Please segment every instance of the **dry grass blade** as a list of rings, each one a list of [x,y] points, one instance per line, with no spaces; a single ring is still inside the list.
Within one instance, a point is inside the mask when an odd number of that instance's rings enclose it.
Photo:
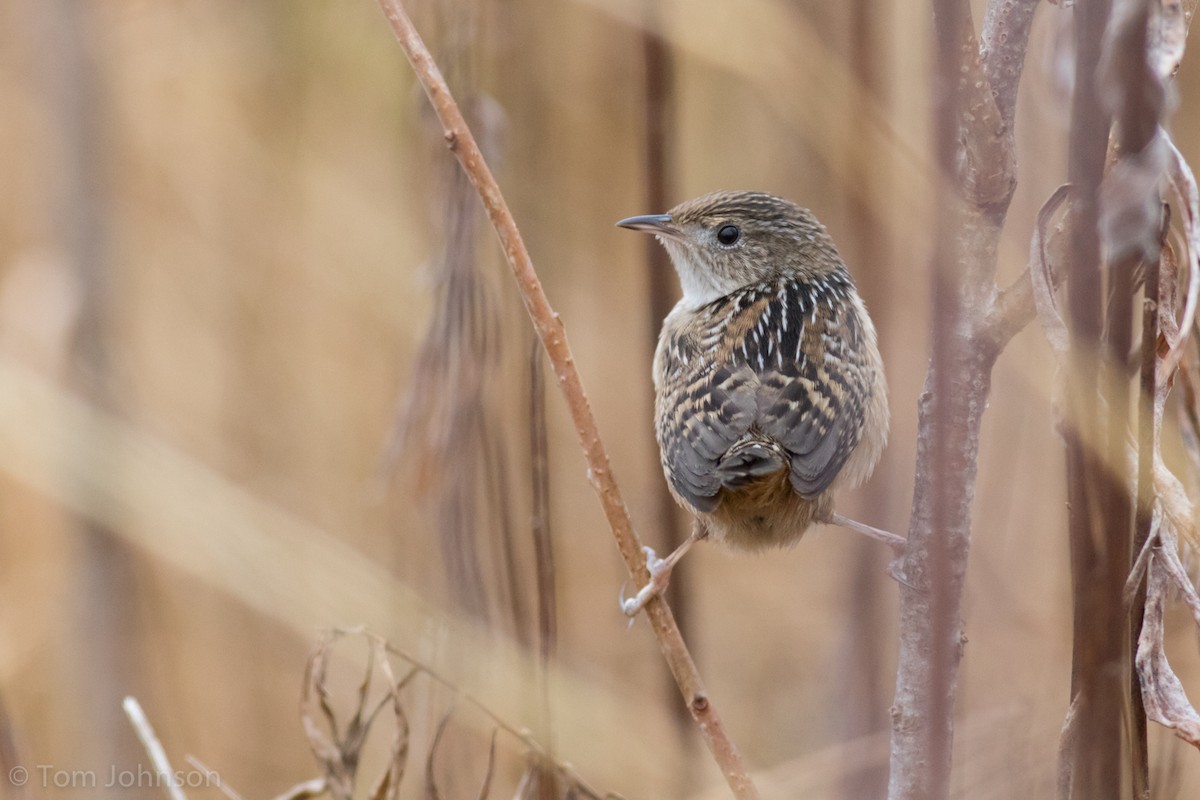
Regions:
[[[529,758],[541,764],[543,768],[554,774],[558,785],[565,787],[568,796],[592,798],[620,797],[611,793],[601,794],[587,784],[570,765],[556,760],[546,747],[538,741],[525,729],[519,728],[508,722],[468,692],[464,691],[429,666],[389,644],[383,639],[374,634],[357,631],[379,645],[383,652],[404,660],[412,666],[412,670],[396,687],[401,689],[415,675],[420,673],[454,692],[456,699],[477,710],[493,723],[493,733],[502,732],[509,735],[523,746]],[[430,752],[438,746],[436,740]]]
[[[536,757],[531,757],[528,762],[514,794],[514,800],[543,800],[547,798],[555,798],[564,797],[568,799],[579,796],[578,792],[569,787],[564,790],[559,784],[558,776],[551,765]]]
[[[357,687],[355,708],[342,732],[333,705],[328,678],[328,664],[334,646],[347,632],[334,631],[322,636],[308,662],[301,706],[302,723],[312,750],[325,773],[323,777],[300,784],[280,797],[297,798],[327,793],[337,800],[352,800],[363,746],[380,712],[390,703],[393,710],[395,728],[387,767],[376,781],[369,796],[374,800],[395,800],[404,772],[409,744],[409,725],[401,703],[399,691],[411,677],[411,673],[402,681],[397,681],[389,663],[383,643],[375,637],[367,637],[368,649],[364,674]],[[372,702],[370,696],[377,668],[385,679],[386,693],[378,702]],[[318,715],[324,719],[324,729],[318,721]]]
[[[357,753],[360,749],[369,724],[382,704],[378,705],[370,713],[366,713],[368,697],[375,664],[375,648],[371,647],[368,651],[364,673],[358,689],[358,698],[353,714],[347,724],[345,732],[341,738],[339,743],[343,752]]]
[[[497,736],[500,729],[493,729],[490,741],[487,761],[484,778],[478,796],[478,800],[487,800],[491,790],[491,785],[495,768]]]
[[[134,730],[146,751],[156,771],[158,780],[171,800],[186,800],[186,797],[175,777],[175,773],[162,746],[138,701],[133,696],[127,696],[123,702],[123,708]]]
[[[426,757],[425,766],[425,800],[441,800],[442,796],[437,786],[434,759],[454,712],[453,704],[443,715],[437,726]]]
[[[208,784],[216,786],[221,793],[231,800],[244,800],[240,794],[231,786],[221,779],[219,774],[199,759],[189,754],[185,756],[185,761],[203,774]]]
[[[325,794],[337,800],[353,798],[362,748],[382,709],[392,706],[395,730],[388,753],[388,763],[366,796],[372,800],[397,800],[411,746],[409,723],[400,692],[420,674],[452,691],[455,699],[437,724],[425,758],[424,796],[433,800],[443,797],[434,762],[461,704],[483,714],[492,724],[484,778],[479,796],[483,800],[491,793],[500,760],[498,748],[499,733],[506,733],[519,743],[527,763],[537,765],[542,798],[580,797],[585,798],[617,797],[596,793],[569,765],[557,761],[530,733],[506,722],[489,708],[426,665],[389,645],[384,638],[362,629],[334,630],[321,638],[309,659],[301,713],[310,744],[325,772],[324,776],[297,784],[275,800],[298,800]],[[348,637],[362,638],[368,644],[367,673],[356,689],[356,705],[351,720],[340,737],[327,677],[331,651],[337,642]],[[370,701],[377,671],[386,685],[384,696],[376,702]],[[397,679],[390,658],[391,654],[410,664],[403,678]],[[318,720],[321,715],[332,734],[327,735]]]
[[[409,728],[408,719],[401,702],[399,691],[414,675],[416,671],[412,671],[401,681],[397,681],[391,667],[383,643],[377,640],[372,640],[371,652],[374,661],[378,663],[387,683],[389,692],[376,708],[376,713],[390,700],[392,704],[394,719],[396,728],[390,750],[390,758],[387,769],[381,774],[370,794],[371,800],[394,800],[397,796],[406,765],[409,745]],[[375,715],[374,711],[366,724],[370,727]]]
[[[470,615],[488,620],[492,604],[481,550],[493,524],[500,528],[505,521],[501,508],[489,507],[496,493],[488,492],[488,481],[507,474],[488,465],[494,450],[503,451],[492,408],[498,355],[502,340],[494,293],[478,266],[476,210],[470,184],[457,171],[449,176],[443,221],[443,250],[433,266],[434,309],[387,453],[388,469],[401,467],[416,474],[415,499],[432,510],[451,595]]]
[[[329,699],[326,680],[328,656],[335,636],[329,635],[322,639],[310,659],[306,669],[305,684],[302,695],[301,714],[302,724],[312,752],[325,771],[322,786],[337,800],[349,800],[352,796],[352,778],[347,779],[342,754],[337,742],[337,722]],[[313,708],[313,696],[316,695],[316,704],[330,731],[330,735],[326,734],[318,723]]]
[[[1039,211],[1030,247],[1030,274],[1037,317],[1054,353],[1060,364],[1064,363],[1069,347],[1069,334],[1057,302],[1055,288],[1059,283],[1047,252],[1047,231],[1050,220],[1070,194],[1070,185],[1062,185],[1047,199]]]
[[[544,697],[548,689],[548,666],[557,648],[557,606],[556,573],[550,513],[550,484],[549,453],[544,369],[542,348],[535,340],[530,347],[529,374],[530,457],[532,492],[531,530],[534,546],[538,649],[543,674],[541,687]],[[548,700],[544,700],[547,706],[543,709],[548,729],[549,722]]]
[[[307,800],[310,798],[319,797],[327,793],[327,784],[325,778],[314,778],[300,783],[288,790],[276,796],[273,800]]]
[[[439,247],[425,270],[432,283],[432,312],[420,343],[415,367],[401,398],[387,453],[387,467],[405,477],[404,491],[433,519],[434,536],[440,550],[449,598],[468,614],[489,624],[511,622],[522,644],[527,644],[527,605],[517,570],[512,513],[509,503],[515,475],[507,468],[507,429],[518,423],[505,413],[504,383],[500,370],[507,351],[496,280],[481,252],[481,213],[469,180],[452,162],[438,159],[443,143],[441,129],[427,105],[420,104],[421,128],[436,175],[436,186],[430,193],[430,221]],[[447,0],[427,7],[432,37],[446,55],[444,65],[462,89],[465,113],[479,132],[490,158],[498,155],[504,116],[500,106],[480,89],[481,54],[487,51],[492,29],[483,23],[487,5],[471,0]],[[510,619],[502,619],[499,609],[511,610]]]

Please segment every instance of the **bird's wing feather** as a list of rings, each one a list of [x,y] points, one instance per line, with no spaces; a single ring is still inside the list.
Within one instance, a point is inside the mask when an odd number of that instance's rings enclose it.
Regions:
[[[780,443],[790,453],[791,483],[797,494],[813,499],[829,487],[861,437],[865,410],[874,379],[860,342],[863,331],[856,306],[850,301],[848,278],[843,282],[830,280],[802,285],[787,281],[771,303],[773,313],[788,319],[788,332],[779,324],[751,330],[749,350],[781,348],[783,355],[760,373],[761,384],[756,425],[765,436]]]
[[[874,378],[861,353],[862,325],[850,296],[849,277],[805,284],[784,279],[739,291],[708,306],[689,325],[667,332],[656,363],[658,385],[657,428],[664,469],[676,493],[699,511],[715,510],[721,487],[739,485],[720,466],[738,455],[729,451],[748,439],[776,443],[788,456],[792,488],[803,497],[815,498],[830,486],[861,436],[864,414]]]
[[[690,375],[688,380],[673,380],[660,395],[657,431],[664,470],[676,493],[699,511],[706,512],[716,509],[722,478],[716,469],[720,461],[734,444],[748,432],[757,413],[755,390],[757,382],[751,370],[745,368],[733,369],[717,365]]]

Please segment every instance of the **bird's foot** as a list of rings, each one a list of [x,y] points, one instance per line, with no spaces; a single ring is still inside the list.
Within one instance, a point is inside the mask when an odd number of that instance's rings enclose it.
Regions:
[[[907,542],[906,538],[898,535],[848,518],[835,512],[829,514],[827,518],[821,521],[839,526],[884,543],[891,547],[897,555],[903,555]]]
[[[908,588],[913,589],[919,589],[916,585],[908,580],[906,573],[904,571],[904,557],[901,555],[889,562],[886,571],[889,577]]]
[[[637,593],[633,598],[625,599],[622,592],[620,604],[623,613],[632,619],[655,597],[661,595],[666,589],[669,582],[671,572],[678,561],[703,534],[699,529],[695,529],[690,536],[665,558],[659,558],[653,548],[647,546],[643,547],[646,558],[646,566],[650,579]]]
[[[916,588],[914,584],[909,581],[904,571],[904,556],[906,551],[907,539],[898,535],[848,518],[836,513],[831,513],[823,521],[829,524],[836,525],[861,534],[886,544],[891,547],[896,557],[890,562],[887,568],[887,574],[898,582],[909,588]]]
[[[653,548],[646,546],[642,548],[646,557],[646,566],[651,578],[632,598],[624,598],[623,593],[620,599],[620,605],[623,613],[632,619],[639,613],[652,598],[665,592],[668,585],[671,571],[676,560],[668,556],[668,559],[659,558]]]

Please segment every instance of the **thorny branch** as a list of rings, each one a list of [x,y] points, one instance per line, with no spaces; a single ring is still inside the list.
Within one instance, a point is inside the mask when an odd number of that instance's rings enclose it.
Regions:
[[[549,303],[516,224],[498,186],[438,68],[399,0],[379,0],[396,36],[442,124],[447,143],[479,193],[490,220],[497,233],[528,312],[554,370],[577,431],[588,466],[588,476],[598,496],[621,555],[633,577],[642,585],[649,581],[641,544],[610,468],[608,457],[568,343],[565,328]],[[682,695],[709,748],[736,798],[759,797],[737,748],[724,729],[666,603],[657,596],[646,605],[647,617]]]

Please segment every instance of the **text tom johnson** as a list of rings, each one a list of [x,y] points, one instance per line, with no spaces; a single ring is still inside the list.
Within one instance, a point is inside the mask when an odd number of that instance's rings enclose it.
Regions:
[[[177,770],[167,773],[161,773],[154,769],[140,764],[132,768],[120,768],[114,765],[107,770],[66,769],[50,764],[39,764],[30,769],[18,766],[10,769],[7,777],[12,785],[25,785],[32,780],[42,787],[88,789],[93,788],[122,789],[176,787],[183,788],[219,787],[222,783],[219,774],[210,771],[192,770]]]

